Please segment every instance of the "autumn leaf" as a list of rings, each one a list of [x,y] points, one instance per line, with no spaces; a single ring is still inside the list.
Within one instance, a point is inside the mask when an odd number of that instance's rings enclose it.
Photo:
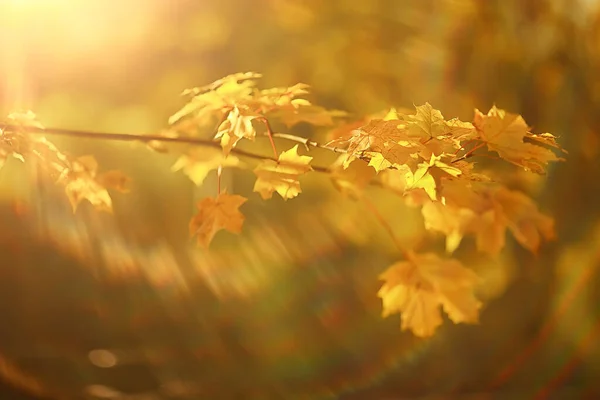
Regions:
[[[330,131],[328,132],[327,137],[330,145],[337,146],[349,140],[352,136],[354,131],[368,124],[372,120],[382,120],[386,121],[393,120],[398,120],[400,115],[411,112],[410,110],[404,109],[390,108],[390,109],[371,114],[358,120],[340,124]]]
[[[419,189],[423,189],[432,200],[434,200],[437,198],[436,189],[436,183],[433,177],[429,172],[430,167],[429,163],[420,163],[417,169],[414,173],[410,170],[406,172],[405,177],[406,184],[405,187],[405,191],[410,190]]]
[[[301,191],[300,184],[298,180],[299,176],[312,170],[309,164],[313,157],[298,155],[298,145],[287,151],[281,153],[277,162],[270,160],[264,160],[255,168],[254,172],[257,178],[253,191],[259,193],[263,199],[270,199],[275,191],[285,200],[296,197]]]
[[[308,91],[309,86],[305,84],[299,83],[290,87],[264,89],[259,92],[252,101],[252,107],[258,109],[270,119],[277,119],[288,127],[304,122],[317,126],[326,126],[334,124],[334,119],[347,116],[346,112],[338,110],[329,110],[319,106],[314,105],[306,99],[297,97],[310,93]]]
[[[429,162],[420,163],[414,173],[410,170],[405,173],[405,191],[412,189],[422,189],[426,192],[430,199],[435,200],[437,199],[437,182],[441,179],[440,174],[455,177],[461,175],[462,171],[441,161],[442,157],[431,154]],[[436,170],[440,172],[435,173]]]
[[[234,107],[229,113],[226,120],[222,122],[214,139],[221,139],[220,142],[223,149],[223,153],[227,156],[236,145],[238,141],[244,138],[251,140],[254,140],[256,136],[256,131],[251,122],[259,116],[259,115]]]
[[[401,313],[401,330],[411,330],[416,336],[423,337],[432,336],[437,328],[442,324],[440,305],[454,323],[465,323],[474,324],[478,323],[481,303],[474,295],[474,289],[479,280],[474,272],[464,267],[457,259],[443,259],[433,253],[417,254],[411,253],[406,261],[396,262],[380,275],[380,279],[386,281],[377,294],[383,301],[382,317],[386,317],[395,313]]]
[[[112,200],[107,190],[107,186],[120,191],[126,191],[126,185],[129,179],[125,175],[118,171],[110,171],[104,174],[97,176],[98,163],[93,156],[82,156],[73,161],[71,169],[67,174],[64,174],[60,181],[66,181],[65,186],[65,192],[75,213],[79,204],[83,200],[87,200],[98,210],[112,212]]]
[[[346,169],[343,168],[343,164],[349,155],[346,153],[340,155],[330,167],[331,177],[334,187],[344,195],[356,199],[360,196],[362,192],[375,176],[375,171],[364,162],[354,162]]]
[[[329,126],[334,125],[334,119],[347,116],[346,112],[338,110],[329,110],[325,108],[307,103],[302,103],[296,102],[294,107],[279,108],[270,113],[270,117],[277,119],[288,127],[291,127],[301,122],[305,122],[317,126]]]
[[[207,85],[184,90],[182,93],[183,96],[197,96],[207,92],[214,91],[222,89],[222,94],[229,93],[238,93],[240,87],[252,87],[256,84],[251,80],[254,80],[262,77],[262,74],[251,72],[242,72],[228,75],[213,82]]]
[[[215,198],[209,197],[203,199],[197,203],[198,212],[191,220],[189,224],[189,229],[191,237],[196,237],[198,244],[207,249],[217,232],[224,230],[237,234],[241,233],[242,228],[245,217],[238,209],[248,200],[240,195],[230,195],[224,192]]]
[[[493,199],[502,209],[506,225],[518,242],[524,247],[533,253],[537,253],[542,240],[555,240],[554,220],[552,218],[540,213],[537,206],[533,200],[521,192],[510,190],[504,187],[500,187],[494,194]]]
[[[446,235],[446,251],[451,254],[458,248],[468,228],[472,226],[473,222],[477,216],[473,210],[466,208],[449,207],[438,201],[431,201],[424,204],[422,208],[422,213],[426,230],[442,232]]]
[[[210,148],[193,148],[188,154],[184,154],[180,156],[170,170],[174,172],[181,170],[198,186],[201,186],[209,172],[216,169],[220,166],[225,167],[235,167],[239,165],[240,161],[237,157],[230,155],[225,157],[221,150]]]
[[[544,147],[523,140],[527,139],[559,148],[552,136],[548,134],[540,135],[534,135],[529,132],[529,128],[521,116],[507,112],[494,106],[486,115],[475,109],[474,124],[479,134],[479,139],[486,144],[489,150],[497,152],[500,157],[514,164],[536,173],[543,174],[548,163],[552,161],[563,161],[550,150]]]
[[[346,169],[354,159],[364,158],[368,158],[370,167],[371,166],[378,172],[394,166],[395,167],[405,164],[411,159],[416,160],[418,152],[422,149],[422,145],[408,136],[406,131],[398,120],[372,120],[368,124],[353,132],[353,136],[348,141],[347,151],[349,155],[343,165]]]
[[[101,174],[97,176],[96,180],[100,185],[117,191],[123,193],[128,193],[130,190],[129,186],[131,182],[131,178],[126,175],[121,171],[117,170],[111,170]]]
[[[537,252],[542,240],[552,240],[555,236],[553,219],[541,213],[534,202],[524,194],[517,191],[513,191],[501,186],[483,186],[475,190],[468,184],[459,181],[445,184],[442,192],[444,202],[435,202],[424,204],[422,212],[426,229],[441,232],[447,236],[446,247],[448,252],[454,251],[467,233],[475,236],[478,250],[483,251],[496,256],[505,245],[506,239],[506,231],[509,230],[520,244],[533,253]]]
[[[33,127],[39,129],[45,129],[45,127],[37,120],[37,116],[30,110],[19,112],[11,112],[6,118],[7,122],[13,125],[24,127]]]
[[[255,79],[262,75],[252,72],[229,75],[214,82],[208,85],[185,90],[182,95],[193,96],[188,103],[181,109],[170,117],[168,122],[171,125],[178,123],[181,119],[191,117],[197,125],[205,125],[217,116],[221,116],[225,112],[242,103],[252,98],[253,90],[256,85]]]
[[[432,107],[428,102],[421,106],[416,106],[417,112],[415,115],[406,115],[402,118],[408,122],[407,129],[411,136],[422,137],[427,140],[434,139],[440,140],[451,139],[448,143],[452,144],[454,148],[460,148],[460,141],[471,139],[475,134],[475,129],[471,123],[467,122],[463,122],[455,118],[447,122],[441,112]]]

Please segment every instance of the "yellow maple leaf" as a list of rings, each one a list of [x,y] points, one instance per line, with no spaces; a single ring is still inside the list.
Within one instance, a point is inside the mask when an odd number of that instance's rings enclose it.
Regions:
[[[437,186],[436,179],[439,180],[440,176],[434,176],[431,172],[437,169],[445,174],[455,177],[459,176],[463,172],[459,169],[449,165],[441,161],[441,156],[436,156],[431,153],[430,161],[426,162],[420,163],[414,173],[410,170],[405,173],[405,182],[406,180],[405,190],[422,188],[432,200],[437,200],[437,195],[436,190]]]
[[[241,233],[242,228],[245,218],[243,214],[239,211],[239,207],[245,203],[247,199],[238,195],[230,195],[224,192],[215,198],[209,197],[203,199],[197,203],[198,212],[191,220],[189,224],[190,235],[197,238],[197,243],[204,248],[208,248],[216,233],[223,229],[236,234]]]
[[[461,121],[455,118],[447,122],[440,111],[433,108],[427,101],[424,105],[416,106],[416,115],[404,115],[404,120],[408,121],[407,129],[411,135],[423,137],[426,139],[443,139],[447,138],[452,139],[455,147],[462,141],[472,138],[475,134],[475,127],[470,123]]]
[[[478,323],[481,303],[474,295],[474,288],[479,280],[476,274],[462,265],[457,259],[443,259],[434,253],[417,254],[411,253],[408,260],[395,263],[380,275],[380,279],[386,281],[377,294],[383,301],[382,317],[386,317],[394,313],[401,313],[401,330],[411,330],[416,336],[423,337],[432,336],[437,328],[442,324],[440,305],[454,323],[467,323],[474,324]]]
[[[444,233],[446,236],[446,251],[451,254],[458,248],[466,232],[467,227],[471,226],[476,216],[475,212],[467,208],[449,207],[438,201],[432,201],[424,204],[422,208],[422,213],[424,220],[425,229]]]
[[[378,172],[394,166],[395,167],[408,163],[411,159],[416,161],[416,155],[422,150],[422,145],[417,141],[409,137],[403,125],[397,120],[392,119],[388,120],[372,120],[366,125],[357,130],[353,131],[353,135],[348,141],[347,151],[349,156],[345,161],[343,165],[346,169],[356,158],[369,158],[369,164]]]
[[[405,109],[398,109],[393,107],[387,110],[382,111],[369,115],[358,120],[340,124],[330,131],[328,132],[327,137],[329,141],[327,145],[336,146],[348,145],[348,141],[352,136],[354,131],[368,124],[372,120],[382,120],[386,121],[393,120],[399,120],[400,116],[407,113],[410,113],[411,110]]]
[[[405,179],[406,183],[405,190],[414,189],[423,189],[432,200],[434,200],[437,198],[436,191],[436,183],[433,177],[429,172],[430,166],[428,163],[421,163],[418,167],[414,173],[409,170],[405,175]]]
[[[296,102],[290,104],[294,107],[284,107],[278,108],[269,114],[270,118],[274,118],[278,119],[288,127],[295,125],[301,122],[305,122],[317,126],[329,126],[334,125],[334,119],[347,116],[347,112],[339,110],[331,110],[318,106],[313,105],[308,102]],[[299,101],[304,99],[295,99]]]
[[[486,115],[475,109],[474,124],[479,134],[479,139],[487,144],[488,150],[497,152],[500,157],[514,164],[539,174],[545,173],[545,166],[552,161],[562,161],[563,159],[556,156],[551,150],[533,143],[524,142],[524,139],[545,144],[559,148],[552,135],[547,134],[541,135],[534,135],[529,132],[529,128],[523,118],[519,115],[506,112],[493,106]]]
[[[344,162],[349,157],[349,153],[342,153],[330,167],[332,181],[335,187],[343,194],[355,199],[359,197],[364,189],[371,181],[375,176],[375,171],[364,162],[355,162],[345,169],[343,167]]]
[[[504,187],[501,187],[493,193],[493,200],[502,208],[503,219],[502,223],[509,229],[517,241],[525,248],[534,253],[538,251],[542,239],[547,240],[555,240],[554,219],[541,213],[533,200],[521,192],[510,190]]]
[[[535,254],[538,250],[542,239],[552,240],[555,236],[553,219],[541,213],[532,199],[517,191],[513,191],[501,186],[484,186],[475,190],[467,183],[459,181],[445,182],[442,192],[444,202],[425,203],[422,209],[426,229],[444,233],[447,237],[446,245],[449,252],[455,251],[465,234],[474,234],[478,250],[494,255],[498,254],[505,245],[507,229],[511,232],[517,241],[524,247]]]
[[[239,165],[240,161],[237,157],[230,155],[225,157],[221,150],[210,148],[196,148],[191,150],[188,154],[184,154],[180,156],[170,170],[174,172],[181,170],[198,186],[201,186],[209,172],[216,169],[220,166],[225,167],[235,167]]]
[[[309,93],[307,84],[299,83],[289,87],[280,87],[260,90],[257,95],[255,100],[263,113],[283,108],[290,108],[295,109],[304,106],[310,106],[311,104],[308,100],[296,97]]]
[[[455,153],[456,150],[461,149],[461,142],[471,139],[475,136],[475,127],[470,123],[461,121],[456,118],[446,121],[440,111],[432,107],[428,102],[423,105],[415,106],[417,114],[402,115],[402,119],[406,122],[406,129],[410,137],[415,138],[419,138],[423,146],[422,151],[418,154],[423,158],[428,159],[433,155],[439,156],[444,153]]]
[[[103,174],[97,175],[98,164],[93,156],[82,156],[73,161],[70,170],[65,170],[65,172],[59,181],[65,182],[65,192],[75,213],[79,204],[83,200],[88,200],[96,209],[109,212],[112,212],[112,200],[106,188],[109,187],[122,192],[126,192],[129,178],[119,171],[109,171]]]
[[[244,138],[251,140],[254,140],[256,136],[256,131],[252,123],[253,120],[259,116],[257,114],[251,113],[246,110],[241,110],[237,107],[234,107],[229,113],[226,120],[221,123],[215,136],[215,140],[221,138],[220,142],[223,149],[223,153],[227,156],[240,140]]]
[[[312,170],[309,164],[313,157],[298,155],[298,144],[294,147],[280,154],[277,162],[270,160],[264,160],[255,168],[254,172],[257,178],[253,191],[259,193],[263,199],[270,199],[275,191],[285,200],[296,197],[301,191],[300,184],[298,180],[300,175]]]
[[[192,117],[196,125],[203,125],[210,121],[218,113],[230,109],[235,105],[251,99],[254,88],[257,84],[254,80],[261,77],[261,75],[253,72],[232,74],[222,78],[208,85],[185,90],[182,95],[192,96],[189,102],[176,113],[169,118],[169,124],[173,125],[179,122],[182,118]]]

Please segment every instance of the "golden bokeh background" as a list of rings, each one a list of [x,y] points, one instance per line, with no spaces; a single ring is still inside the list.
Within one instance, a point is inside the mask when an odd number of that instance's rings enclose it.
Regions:
[[[478,294],[486,303],[479,327],[445,324],[433,339],[421,340],[399,330],[398,316],[381,319],[377,275],[398,257],[383,228],[361,206],[339,196],[323,176],[306,177],[303,194],[292,201],[261,201],[255,193],[243,208],[248,220],[241,237],[219,236],[213,254],[190,249],[186,228],[196,199],[216,192],[214,176],[198,189],[182,174],[169,171],[177,156],[152,153],[141,144],[52,136],[53,141],[74,154],[94,153],[103,169],[119,168],[133,177],[131,194],[115,196],[115,216],[101,215],[84,206],[74,217],[62,194],[17,162],[8,162],[0,172],[0,369],[7,382],[31,392],[67,399],[362,399],[467,396],[492,394],[509,398],[543,398],[549,392],[560,398],[595,398],[594,378],[600,373],[598,338],[600,195],[600,3],[593,0],[124,0],[0,0],[0,111],[3,116],[16,109],[32,109],[45,126],[115,133],[156,133],[165,127],[168,117],[184,104],[181,91],[239,71],[262,72],[261,87],[309,84],[313,103],[348,111],[358,118],[391,106],[408,107],[428,101],[446,116],[470,120],[474,107],[485,111],[494,105],[522,115],[537,132],[552,132],[569,152],[568,161],[552,167],[548,177],[532,178],[513,171],[513,184],[535,197],[543,210],[556,218],[559,239],[546,245],[537,259],[511,243],[498,261],[465,250],[458,256],[484,278]],[[372,191],[370,197],[407,245],[418,243],[424,232],[420,215],[383,191]],[[251,172],[227,171],[228,189],[250,195],[253,183]],[[328,131],[298,127],[293,133],[324,139]]]

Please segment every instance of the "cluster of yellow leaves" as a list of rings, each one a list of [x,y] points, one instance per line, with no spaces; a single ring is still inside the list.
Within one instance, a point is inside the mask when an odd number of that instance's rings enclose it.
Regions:
[[[549,162],[563,160],[551,150],[563,151],[551,134],[533,134],[522,117],[494,107],[485,115],[476,109],[472,123],[455,119],[446,120],[440,111],[425,103],[414,110],[394,109],[357,122],[340,125],[331,132],[333,140],[324,146],[343,152],[328,169],[336,189],[351,197],[359,199],[366,187],[374,182],[401,195],[409,204],[420,207],[427,230],[445,234],[447,253],[454,253],[466,235],[474,236],[478,249],[496,256],[505,245],[506,232],[510,231],[517,241],[532,252],[537,252],[542,240],[550,240],[555,236],[553,220],[539,211],[534,201],[522,193],[510,190],[481,172],[476,172],[470,157],[477,155],[495,156],[528,171],[543,174]],[[313,105],[298,96],[306,94],[306,85],[260,90],[256,89],[254,80],[259,74],[248,73],[231,75],[208,86],[186,91],[193,99],[170,120],[173,128],[189,133],[189,120],[195,121],[194,130],[212,118],[220,121],[214,139],[220,141],[222,153],[197,152],[182,156],[172,168],[181,169],[198,185],[210,170],[226,166],[237,166],[239,161],[230,154],[241,139],[255,140],[257,133],[255,122],[261,122],[268,135],[273,135],[268,121],[276,119],[288,126],[303,121],[318,125],[331,125],[334,117],[342,115]],[[443,259],[433,254],[416,254],[403,249],[406,259],[391,266],[380,276],[385,282],[379,293],[383,301],[383,317],[398,311],[402,316],[402,329],[408,329],[418,336],[430,336],[442,322],[440,305],[455,323],[477,323],[481,304],[474,295],[477,276],[454,259]],[[299,176],[311,170],[312,157],[299,155],[297,145],[273,159],[265,159],[253,170],[257,178],[253,190],[269,200],[275,191],[284,199],[294,198],[301,192]],[[224,229],[234,233],[240,233],[243,217],[238,209],[247,199],[221,193],[215,198],[204,199],[198,205],[199,211],[190,224],[190,230],[206,248],[217,231]]]
[[[254,140],[257,134],[255,122],[261,122],[267,126],[267,121],[279,121],[289,127],[301,122],[305,122],[319,126],[334,125],[334,118],[343,117],[346,113],[336,110],[329,110],[312,104],[301,96],[308,93],[308,85],[300,83],[289,87],[273,88],[260,90],[256,86],[256,80],[262,76],[252,72],[229,75],[206,86],[186,90],[183,94],[192,97],[187,104],[168,119],[173,131],[190,136],[196,135],[202,127],[208,126],[215,121],[220,121],[214,139],[219,139],[224,152],[227,156],[241,139]]]
[[[73,158],[58,150],[55,145],[39,134],[45,128],[37,120],[35,114],[30,111],[22,113],[12,113],[6,119],[0,130],[0,168],[4,163],[9,155],[23,162],[32,162],[65,187],[65,192],[72,206],[74,213],[82,200],[88,200],[96,209],[105,211],[112,212],[112,200],[107,189],[112,189],[122,192],[127,192],[129,178],[120,171],[112,170],[98,175],[98,164],[93,156],[85,156],[77,158]]]
[[[485,115],[476,109],[473,123],[464,122],[457,119],[445,120],[441,112],[427,103],[417,107],[414,113],[391,111],[381,118],[368,120],[361,126],[351,126],[350,132],[338,132],[329,145],[343,147],[346,151],[331,168],[335,185],[343,192],[354,195],[377,177],[378,184],[399,194],[410,204],[421,207],[426,230],[446,234],[446,249],[448,253],[454,252],[466,234],[474,235],[478,250],[497,255],[505,245],[506,232],[510,231],[519,243],[532,252],[537,252],[542,240],[551,240],[555,236],[553,219],[539,212],[534,201],[523,193],[510,190],[486,175],[474,171],[475,164],[469,161],[471,157],[487,150],[501,159],[532,172],[543,174],[549,162],[563,160],[551,150],[557,150],[566,153],[557,143],[553,134],[533,134],[522,117],[494,107]],[[475,323],[478,319],[479,304],[473,294],[475,280],[471,272],[452,259],[443,260],[432,254],[412,255],[405,261],[394,264],[380,276],[386,281],[379,293],[384,305],[383,316],[396,312],[402,313],[402,328],[411,330],[418,336],[430,336],[441,323],[439,308],[441,304],[454,322]]]
[[[324,146],[284,133],[277,137],[342,153],[329,168],[313,168],[323,172],[328,172],[336,188],[352,198],[360,199],[367,186],[374,183],[398,194],[410,205],[420,207],[426,230],[446,235],[446,250],[450,255],[458,248],[466,235],[473,235],[478,250],[496,256],[505,245],[507,230],[525,248],[536,254],[543,240],[551,240],[555,236],[553,220],[539,211],[534,201],[523,193],[509,189],[486,174],[476,171],[471,157],[481,155],[504,160],[527,171],[543,174],[548,163],[563,160],[554,151],[566,153],[557,143],[553,134],[533,134],[522,117],[494,107],[485,114],[476,109],[473,121],[446,120],[440,111],[425,103],[414,110],[396,109],[333,128],[331,142]],[[277,155],[271,123],[277,121],[288,127],[303,122],[318,126],[333,125],[334,119],[345,114],[315,106],[301,96],[307,94],[307,85],[301,84],[283,88],[257,89],[255,80],[261,76],[255,73],[241,73],[227,76],[206,86],[185,90],[190,101],[169,119],[170,128],[161,135],[171,138],[196,136],[205,147],[192,149],[180,156],[172,167],[173,172],[181,170],[198,186],[213,169],[220,180],[222,168],[243,166],[237,155],[247,155],[262,159],[253,170],[256,179],[253,191],[266,200],[276,192],[286,201],[301,194],[300,177],[313,170],[312,157],[299,154],[297,145]],[[442,323],[441,306],[454,323],[477,323],[481,306],[474,293],[478,277],[454,258],[442,258],[432,253],[416,254],[409,249],[401,249],[406,260],[395,263],[380,276],[385,282],[378,294],[383,299],[383,317],[400,312],[403,328],[419,336],[431,336]],[[98,209],[111,211],[112,201],[107,189],[126,191],[128,180],[119,170],[99,174],[96,160],[91,155],[72,159],[64,154],[42,136],[30,133],[45,131],[32,113],[10,115],[0,134],[0,167],[9,156],[24,161],[35,158],[63,186],[74,210],[85,199]],[[245,197],[222,192],[197,202],[198,211],[189,222],[190,233],[202,247],[208,248],[218,231],[225,230],[239,235],[245,219],[239,208],[247,201]],[[259,156],[235,148],[242,139],[254,141],[260,126],[271,141],[275,157]],[[202,139],[200,132],[213,121],[219,121],[212,140]],[[156,141],[149,146],[162,153],[167,149]],[[394,227],[386,226],[392,235]]]
[[[256,88],[256,80],[262,75],[250,72],[230,75],[205,86],[186,90],[183,94],[191,97],[188,103],[170,118],[169,123],[171,127],[169,136],[173,137],[181,134],[194,137],[213,121],[220,121],[213,139],[220,142],[222,152],[211,149],[193,149],[180,157],[172,167],[173,171],[182,170],[197,185],[201,185],[208,173],[213,170],[219,170],[223,168],[240,166],[240,160],[231,153],[242,139],[254,141],[257,135],[257,121],[265,130],[265,134],[272,137],[270,121],[278,121],[289,127],[298,123],[304,122],[320,126],[333,125],[335,118],[345,116],[343,112],[312,105],[309,101],[300,97],[308,93],[307,85],[299,84],[289,87],[262,89]],[[301,192],[299,176],[312,170],[309,164],[313,157],[298,155],[298,145],[283,152],[276,159],[263,161],[253,170],[257,178],[254,189],[264,199],[270,199],[275,191],[285,200],[296,197]],[[201,242],[207,245],[215,234],[201,235],[195,232]],[[228,202],[221,206],[209,208],[214,214],[234,203]],[[207,207],[217,201],[218,197],[203,200],[199,203]],[[215,218],[211,229],[225,223],[225,218]],[[200,211],[192,221],[197,221],[201,213],[203,220],[211,218]],[[221,228],[231,231],[224,225]]]
[[[445,183],[443,190],[445,202],[428,202],[423,205],[422,212],[426,228],[433,231],[438,231],[446,234],[446,250],[451,254],[460,244],[464,235],[468,233],[475,235],[477,248],[492,255],[497,255],[505,245],[506,230],[508,229],[519,243],[532,252],[536,253],[541,243],[541,239],[550,240],[555,236],[553,219],[539,212],[536,204],[528,197],[519,191],[512,191],[500,185],[480,185],[474,184],[468,185],[460,181]]]

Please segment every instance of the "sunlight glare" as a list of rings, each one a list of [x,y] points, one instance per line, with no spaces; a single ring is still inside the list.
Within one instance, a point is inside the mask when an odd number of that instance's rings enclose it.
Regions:
[[[114,7],[114,3],[97,0],[76,1],[70,0],[0,0],[0,77],[0,92],[4,106],[20,108],[28,106],[35,97],[32,82],[34,76],[44,75],[50,77],[76,73],[85,67],[102,65],[108,68],[119,68],[118,62],[124,62],[128,59],[135,59],[148,45],[148,33],[161,15],[165,3],[155,0],[132,0],[120,3],[118,7]]]

